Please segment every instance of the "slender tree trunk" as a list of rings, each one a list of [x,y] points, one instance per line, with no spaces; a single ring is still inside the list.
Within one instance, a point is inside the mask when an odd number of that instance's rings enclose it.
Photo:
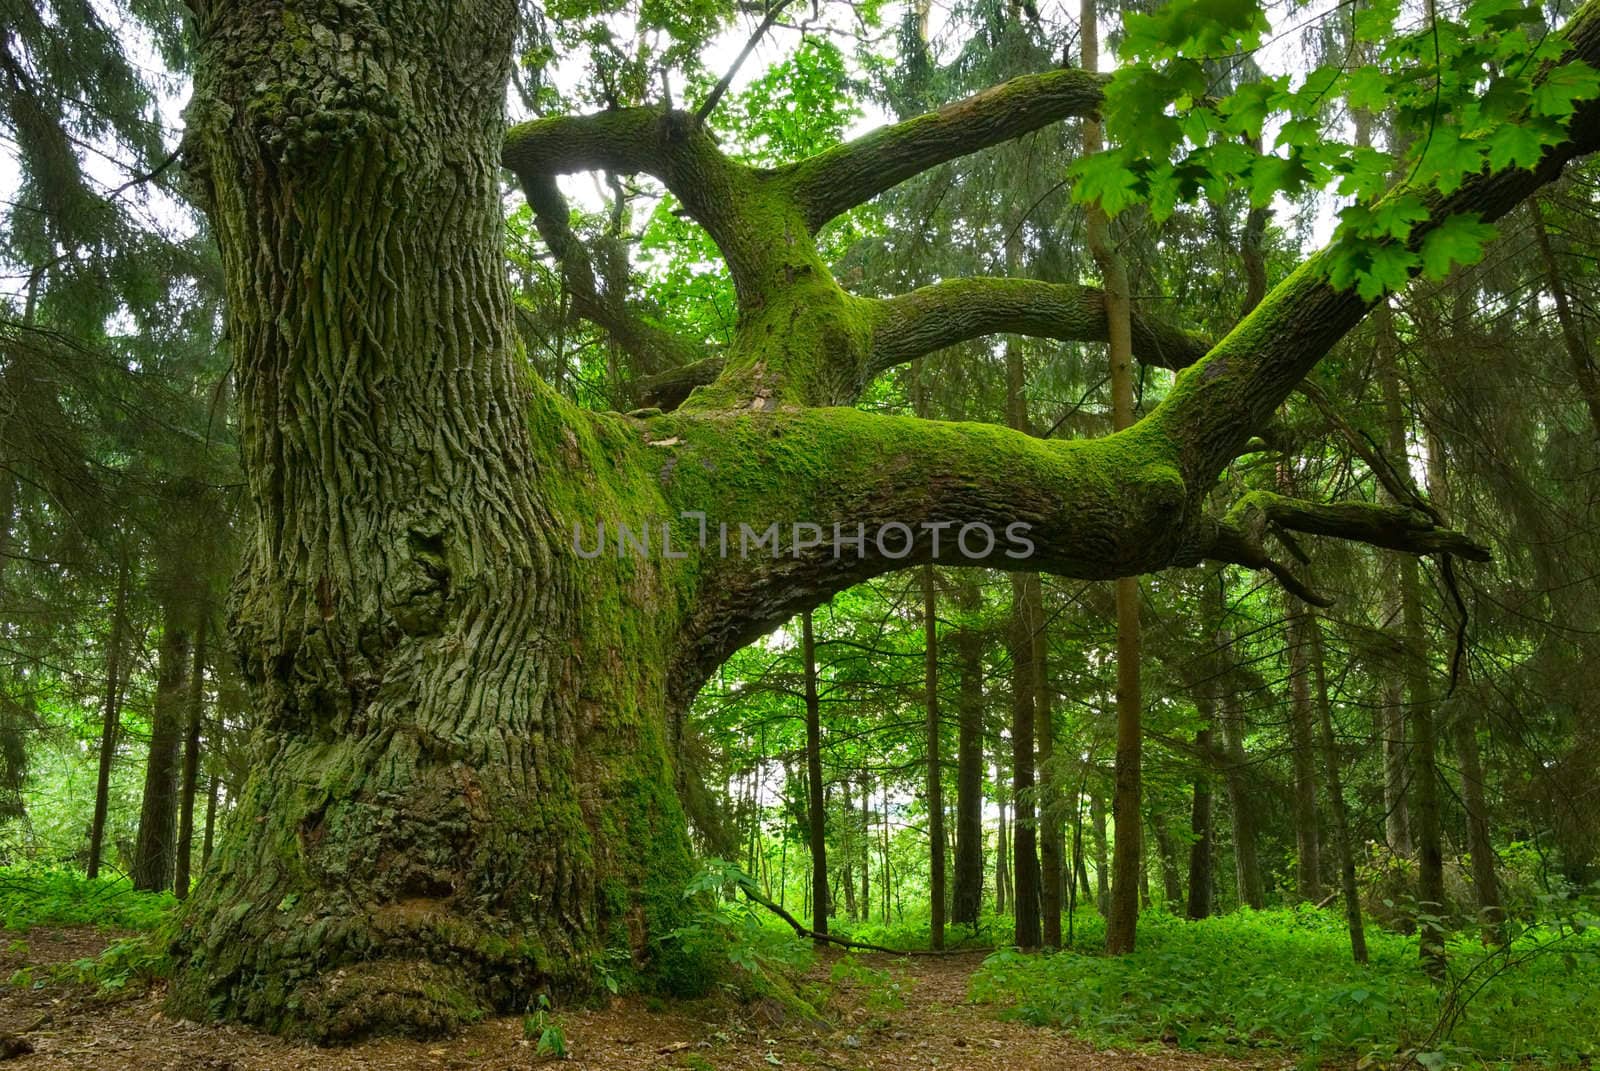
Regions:
[[[1489,827],[1489,808],[1486,795],[1484,772],[1478,743],[1476,719],[1471,709],[1464,704],[1458,710],[1453,727],[1453,734],[1462,783],[1462,796],[1467,816],[1468,843],[1480,920],[1487,940],[1498,944],[1505,939],[1505,919],[1495,867],[1495,855]]]
[[[930,937],[932,949],[939,950],[944,947],[945,912],[946,906],[944,809],[942,782],[942,756],[938,687],[937,594],[932,565],[921,569],[925,643],[924,685],[926,766],[930,855]]]
[[[1399,856],[1408,857],[1412,854],[1411,825],[1408,797],[1407,745],[1404,704],[1404,681],[1401,667],[1392,661],[1382,669],[1384,676],[1380,685],[1380,704],[1377,714],[1378,730],[1382,745],[1385,818],[1385,837],[1390,850]]]
[[[1091,824],[1094,840],[1094,857],[1096,885],[1096,910],[1104,917],[1109,916],[1111,908],[1111,895],[1109,855],[1109,843],[1106,808],[1103,797],[1097,791],[1091,797]]]
[[[106,650],[107,670],[94,810],[90,829],[86,875],[91,880],[98,878],[108,813],[109,785],[118,741],[123,682],[122,662],[126,640],[129,575],[128,549],[124,540],[119,542],[117,583]]]
[[[203,836],[201,870],[204,871],[209,868],[214,848],[214,835],[220,785],[220,778],[214,774],[209,779],[207,803]]]
[[[1174,914],[1184,900],[1182,880],[1175,846],[1164,815],[1155,809],[1149,813],[1149,821],[1154,838],[1161,870],[1163,885],[1163,909]]]
[[[1287,636],[1290,673],[1290,723],[1293,752],[1297,895],[1303,901],[1318,903],[1322,898],[1319,820],[1317,805],[1316,751],[1310,691],[1308,613],[1294,596],[1285,595],[1285,603],[1289,614]]]
[[[1418,863],[1419,948],[1423,966],[1430,975],[1442,979],[1445,968],[1444,921],[1445,903],[1439,785],[1436,763],[1437,745],[1430,668],[1423,616],[1420,568],[1416,558],[1403,554],[1398,561],[1401,641],[1410,727],[1411,761],[1412,832],[1415,837]],[[1385,303],[1375,312],[1378,342],[1378,372],[1383,398],[1389,460],[1404,479],[1409,479],[1409,456],[1406,419],[1402,406],[1393,313]]]
[[[840,780],[842,796],[842,812],[844,816],[840,846],[840,853],[844,859],[841,876],[846,914],[851,922],[858,920],[858,914],[854,874],[854,841],[853,831],[854,805],[851,790],[851,782],[847,776]]]
[[[191,636],[172,609],[167,608],[158,653],[158,677],[151,723],[151,740],[146,769],[132,880],[136,890],[159,891],[170,887],[174,872],[177,804],[180,758],[184,732],[186,683],[191,655]]]
[[[821,754],[820,708],[812,613],[807,611],[802,614],[803,654],[805,666],[805,692],[809,825],[812,866],[812,930],[819,935],[828,935],[829,888],[826,840],[826,819]]]
[[[1003,797],[998,802],[998,818],[996,864],[996,915],[1006,915],[1010,909],[1010,890],[1011,884],[1009,870],[1010,844],[1007,814],[1008,804]],[[995,765],[996,786],[1001,786],[1002,768],[998,760]]]
[[[1212,890],[1214,882],[1212,867],[1214,848],[1212,784],[1209,771],[1202,766],[1194,781],[1191,814],[1191,836],[1186,917],[1193,920],[1209,917],[1213,913]],[[1209,727],[1196,731],[1196,747],[1206,763],[1210,761],[1213,730]],[[1201,710],[1202,721],[1208,726],[1212,719],[1211,703],[1207,699]]]
[[[863,921],[870,920],[873,902],[870,891],[870,881],[872,844],[870,816],[871,781],[869,777],[863,776],[861,784],[861,799],[862,861],[860,895],[860,908]]]
[[[1265,899],[1262,875],[1258,859],[1258,827],[1256,805],[1248,780],[1248,760],[1244,746],[1245,726],[1237,695],[1229,689],[1224,695],[1222,725],[1226,767],[1226,779],[1232,828],[1236,875],[1239,899],[1242,904],[1257,910],[1264,908]]]
[[[1334,830],[1340,874],[1340,889],[1344,903],[1353,959],[1358,963],[1367,963],[1368,957],[1359,891],[1356,880],[1355,845],[1351,831],[1342,780],[1342,766],[1334,733],[1324,661],[1321,619],[1313,612],[1307,611],[1307,630],[1310,642],[1309,654],[1315,690],[1319,740]]]
[[[206,647],[206,619],[203,612],[197,620],[193,648],[193,660],[188,681],[189,687],[186,706],[186,723],[179,791],[179,808],[173,893],[179,899],[187,898],[190,887],[194,832],[194,810],[200,763],[201,732],[204,710]]]
[[[959,728],[957,762],[956,834],[952,920],[958,925],[977,927],[981,913],[983,886],[983,711],[983,643],[981,633],[964,623],[955,636],[959,676]],[[959,589],[963,615],[977,611],[979,599],[978,587],[969,570]]]
[[[1039,948],[1042,942],[1037,835],[1034,801],[1034,672],[1032,662],[1032,623],[1035,619],[1025,576],[1012,574],[1013,603],[1010,641],[1013,667],[1012,694],[1012,854],[1010,870],[1017,945],[1024,949]]]
[[[1116,582],[1117,630],[1117,725],[1113,811],[1115,830],[1112,901],[1106,934],[1106,950],[1112,954],[1131,952],[1135,947],[1138,912],[1138,875],[1143,854],[1141,810],[1142,718],[1139,584],[1136,577],[1124,577]],[[1114,429],[1123,430],[1134,423],[1130,289],[1125,264],[1112,243],[1108,217],[1095,202],[1087,207],[1086,241],[1101,273],[1105,294]],[[1098,13],[1096,0],[1082,0],[1080,26],[1083,68],[1092,73],[1098,69]],[[1102,151],[1103,139],[1098,119],[1084,122],[1083,138],[1085,155]]]
[[[1039,574],[1028,574],[1030,608],[1034,616],[1032,628],[1032,663],[1034,674],[1035,721],[1040,862],[1040,907],[1042,919],[1041,932],[1043,947],[1053,949],[1061,947],[1061,929],[1063,878],[1063,838],[1052,773],[1055,744],[1055,730],[1049,668],[1042,585]]]

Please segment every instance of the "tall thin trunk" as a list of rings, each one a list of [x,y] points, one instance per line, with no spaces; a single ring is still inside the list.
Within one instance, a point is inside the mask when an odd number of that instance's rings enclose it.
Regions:
[[[1113,954],[1132,952],[1135,946],[1138,914],[1138,876],[1143,855],[1141,810],[1142,704],[1140,681],[1141,644],[1138,579],[1126,576],[1116,582],[1117,632],[1117,723],[1113,812],[1115,831],[1112,902],[1106,930],[1106,950]],[[1101,274],[1105,295],[1114,430],[1130,427],[1134,420],[1130,291],[1126,266],[1111,240],[1109,219],[1096,202],[1086,209],[1086,240]],[[1082,0],[1080,26],[1083,68],[1091,73],[1097,71],[1099,55],[1097,0]],[[1084,154],[1089,155],[1103,150],[1103,136],[1098,118],[1083,122]]]
[[[1149,815],[1149,823],[1153,834],[1162,875],[1163,909],[1170,913],[1175,913],[1184,900],[1182,880],[1176,849],[1164,813],[1153,808]]]
[[[841,805],[843,817],[840,853],[844,859],[841,876],[846,914],[850,921],[858,920],[858,913],[854,872],[854,808],[850,778],[844,777],[840,782],[842,796]]]
[[[1243,905],[1259,910],[1265,907],[1263,880],[1258,858],[1258,839],[1257,804],[1250,789],[1247,773],[1249,766],[1244,744],[1245,730],[1244,715],[1237,695],[1230,689],[1224,694],[1221,724],[1224,743],[1225,775],[1232,826],[1235,867],[1239,900]]]
[[[120,708],[124,683],[122,664],[127,628],[127,602],[130,584],[128,550],[124,537],[119,540],[117,583],[106,650],[106,688],[103,705],[103,716],[94,810],[90,829],[86,875],[90,880],[98,878],[108,812],[109,786],[119,736]]]
[[[1344,903],[1353,959],[1360,964],[1368,961],[1359,891],[1356,879],[1355,852],[1342,781],[1342,767],[1334,734],[1324,660],[1321,620],[1314,612],[1307,611],[1307,629],[1310,642],[1309,657],[1314,680],[1320,746],[1334,831],[1340,874],[1340,889]]]
[[[1495,867],[1495,856],[1489,828],[1489,809],[1486,796],[1485,780],[1478,740],[1478,709],[1469,688],[1457,702],[1450,729],[1461,777],[1461,795],[1467,819],[1467,842],[1481,924],[1486,940],[1497,943],[1505,939],[1505,917]],[[1441,510],[1451,509],[1444,444],[1429,428],[1427,473],[1430,495]],[[1531,207],[1541,237],[1540,205],[1536,201]],[[1560,288],[1558,274],[1551,285]],[[1544,238],[1545,254],[1548,258],[1548,242]],[[1547,266],[1553,271],[1552,261]]]
[[[869,920],[872,912],[872,905],[870,872],[872,868],[871,854],[873,841],[870,834],[871,826],[871,784],[870,777],[863,775],[861,783],[861,862],[860,908],[862,920]]]
[[[1034,791],[1034,673],[1032,665],[1032,623],[1034,619],[1026,578],[1013,573],[1010,642],[1012,661],[1012,856],[1011,861],[1012,899],[1017,945],[1022,948],[1038,948],[1042,943]]]
[[[813,930],[818,935],[828,935],[829,899],[829,884],[827,859],[825,801],[821,757],[821,734],[818,683],[812,613],[806,610],[802,615],[808,792],[809,828],[812,865],[811,885]]]
[[[209,866],[213,855],[215,825],[220,793],[221,779],[214,773],[209,779],[207,802],[201,857],[201,871],[206,870]]]
[[[1444,921],[1445,901],[1439,787],[1436,759],[1437,744],[1430,668],[1423,616],[1420,567],[1414,556],[1401,555],[1398,561],[1401,639],[1411,747],[1411,817],[1418,862],[1417,892],[1420,957],[1426,972],[1441,979],[1445,970]],[[1376,309],[1378,372],[1383,400],[1389,461],[1405,479],[1409,473],[1407,424],[1402,404],[1393,313],[1386,303]]]
[[[158,677],[151,722],[151,733],[132,877],[134,887],[148,892],[170,888],[174,872],[178,783],[184,720],[184,704],[191,649],[191,634],[180,624],[173,610],[167,609],[158,651]]]
[[[1213,879],[1212,864],[1214,851],[1212,775],[1203,765],[1194,778],[1191,815],[1191,839],[1186,917],[1193,920],[1209,917],[1213,912],[1212,895]],[[1201,711],[1202,723],[1208,726],[1196,732],[1196,749],[1201,754],[1203,763],[1208,763],[1213,746],[1213,731],[1209,726],[1213,717],[1212,704],[1209,699],[1203,702]]]
[[[1094,858],[1096,885],[1096,910],[1104,917],[1109,916],[1111,895],[1107,817],[1104,799],[1097,790],[1091,797],[1090,815],[1094,844]]]
[[[983,644],[981,632],[964,624],[955,636],[959,678],[959,729],[957,755],[956,833],[952,919],[956,924],[977,927],[982,910],[983,876]],[[980,592],[968,569],[959,589],[963,615],[976,611]]]
[[[1010,892],[1011,884],[1009,870],[1010,845],[1008,821],[1008,802],[1003,796],[997,803],[998,811],[997,846],[995,861],[995,885],[996,915],[1005,916],[1010,909]],[[1001,785],[1002,768],[998,759],[995,765],[995,782],[997,786]]]
[[[1294,596],[1285,595],[1285,604],[1289,614],[1287,636],[1290,673],[1290,722],[1294,777],[1294,818],[1296,841],[1296,873],[1297,895],[1301,900],[1316,903],[1322,899],[1319,821],[1317,804],[1316,751],[1310,691],[1308,613]]]
[[[1041,935],[1044,948],[1061,947],[1061,927],[1063,880],[1063,838],[1052,773],[1055,743],[1055,726],[1049,674],[1048,649],[1041,581],[1038,574],[1028,574],[1030,608],[1033,613],[1032,636],[1032,663],[1034,674],[1035,723],[1040,864],[1040,907],[1042,919]]]
[[[197,621],[193,646],[193,662],[189,676],[189,689],[186,707],[187,721],[185,731],[179,790],[179,808],[173,888],[177,899],[186,899],[190,888],[194,832],[194,809],[200,762],[201,732],[204,710],[206,648],[206,619],[203,611]]]
[[[1404,682],[1400,666],[1391,662],[1382,667],[1383,678],[1379,690],[1380,698],[1376,718],[1383,762],[1384,823],[1387,846],[1398,856],[1407,857],[1412,854],[1411,823],[1408,795],[1407,747],[1404,702]]]
[[[945,912],[946,908],[944,812],[942,782],[942,755],[938,691],[937,594],[933,569],[930,564],[921,570],[925,643],[924,684],[926,767],[930,860],[930,938],[932,949],[939,950],[944,947]]]

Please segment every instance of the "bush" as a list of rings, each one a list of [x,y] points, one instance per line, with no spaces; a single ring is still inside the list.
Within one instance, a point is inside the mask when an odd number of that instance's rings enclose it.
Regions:
[[[1594,1023],[1600,1020],[1600,933],[1576,924],[1527,929],[1503,950],[1487,949],[1465,935],[1451,943],[1451,981],[1438,988],[1419,969],[1416,938],[1373,930],[1368,933],[1372,962],[1364,967],[1351,962],[1343,921],[1332,913],[1305,909],[1238,913],[1193,923],[1158,914],[1141,918],[1138,951],[1120,958],[1089,954],[1024,955],[1008,951],[991,956],[972,984],[975,998],[1009,1005],[1011,1013],[1029,1022],[1060,1026],[1105,1045],[1166,1041],[1187,1049],[1217,1052],[1255,1046],[1296,1051],[1308,1066],[1337,1057],[1389,1066],[1413,1061],[1427,1067],[1505,1063],[1573,1064],[1600,1054]]]
[[[126,878],[102,878],[91,881],[78,872],[58,868],[0,867],[0,927],[21,933],[36,925],[68,926],[95,925],[143,931],[153,930],[166,920],[178,901],[168,893],[137,893]]]

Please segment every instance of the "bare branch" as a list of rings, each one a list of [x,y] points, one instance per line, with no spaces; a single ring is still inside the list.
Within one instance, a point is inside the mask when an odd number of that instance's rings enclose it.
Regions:
[[[808,224],[814,231],[840,214],[941,163],[1008,141],[1067,118],[1092,114],[1100,105],[1105,80],[1078,69],[1061,70],[1018,77],[930,113],[880,129],[778,171],[778,177],[788,181],[802,203]]]
[[[770,0],[770,6],[765,16],[725,74],[719,80],[695,113],[698,120],[705,121],[711,116],[739,70],[761,40],[774,24],[782,12],[794,0]]]

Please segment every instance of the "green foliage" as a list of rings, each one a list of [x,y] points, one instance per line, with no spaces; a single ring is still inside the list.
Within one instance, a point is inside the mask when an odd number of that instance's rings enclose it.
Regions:
[[[525,1039],[536,1042],[535,1049],[536,1055],[551,1059],[565,1060],[568,1054],[565,1031],[552,1014],[548,997],[542,993],[538,998],[537,1007],[525,1015],[522,1021],[523,1035]]]
[[[5,929],[24,933],[34,926],[71,926],[94,925],[144,931],[156,930],[169,917],[177,902],[169,893],[135,892],[126,878],[103,878],[91,881],[76,872],[61,868],[32,868],[14,867],[0,869],[0,923]]]
[[[1600,1013],[1600,941],[1592,930],[1557,925],[1528,929],[1503,950],[1488,950],[1465,936],[1451,943],[1451,981],[1438,989],[1418,970],[1416,939],[1369,930],[1372,960],[1366,968],[1352,963],[1342,922],[1332,913],[1301,911],[1248,912],[1189,923],[1160,913],[1141,918],[1138,950],[1129,956],[995,954],[972,983],[977,998],[1002,1003],[1026,1021],[1065,1027],[1098,1042],[1124,1044],[1165,1039],[1187,1049],[1215,1052],[1262,1048],[1291,1050],[1307,1065],[1355,1057],[1384,1065],[1410,1056],[1443,1064],[1531,1063],[1568,1066],[1600,1053],[1592,1025]],[[1460,1005],[1459,1021],[1448,1021]]]
[[[1478,0],[1418,26],[1405,25],[1398,5],[1362,5],[1352,21],[1349,55],[1298,77],[1268,75],[1217,98],[1217,64],[1235,65],[1259,46],[1269,26],[1264,7],[1253,0],[1178,0],[1150,14],[1127,13],[1119,53],[1122,63],[1106,90],[1104,118],[1116,148],[1074,163],[1075,200],[1099,204],[1112,215],[1144,203],[1158,222],[1171,216],[1177,204],[1203,197],[1220,204],[1230,188],[1246,188],[1255,207],[1331,186],[1356,200],[1343,210],[1328,263],[1329,279],[1341,290],[1353,286],[1366,301],[1398,289],[1419,269],[1438,280],[1456,264],[1475,263],[1493,230],[1470,218],[1420,256],[1409,240],[1414,225],[1427,218],[1423,192],[1449,194],[1480,171],[1534,167],[1546,149],[1560,142],[1576,104],[1600,94],[1600,72],[1577,60],[1551,68],[1563,55],[1565,43],[1546,29],[1541,7],[1525,0]],[[1335,104],[1342,99],[1364,125],[1371,110],[1393,108],[1392,153],[1344,140]],[[1270,148],[1260,144],[1265,132],[1277,128]],[[1410,188],[1387,194],[1397,179]]]

